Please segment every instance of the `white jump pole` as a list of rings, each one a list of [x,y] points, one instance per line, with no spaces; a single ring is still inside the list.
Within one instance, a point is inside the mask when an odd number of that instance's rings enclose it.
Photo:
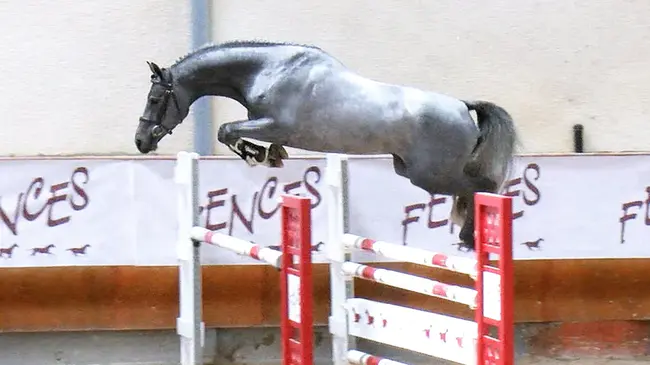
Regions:
[[[384,257],[400,261],[413,263],[417,264],[466,274],[474,279],[477,274],[477,263],[475,259],[468,258],[443,254],[417,248],[380,241],[376,241],[368,238],[346,233],[343,236],[343,243],[347,249],[356,249],[378,254]]]
[[[247,256],[273,266],[278,269],[281,268],[282,252],[255,244],[248,241],[224,234],[208,230],[202,227],[195,226],[191,230],[191,239],[198,241],[203,242],[229,250],[243,256]]]
[[[199,155],[195,153],[178,152],[175,170],[175,181],[177,190],[178,232],[176,252],[179,262],[179,316],[176,323],[177,333],[180,337],[180,343],[181,365],[203,365],[203,351],[205,334],[204,323],[202,319],[201,267],[200,260],[200,247],[198,242],[194,241],[191,237],[192,228],[199,225],[198,198],[198,165]]]
[[[387,359],[372,355],[356,350],[350,350],[348,353],[348,359],[349,363],[356,365],[408,365],[403,363]]]

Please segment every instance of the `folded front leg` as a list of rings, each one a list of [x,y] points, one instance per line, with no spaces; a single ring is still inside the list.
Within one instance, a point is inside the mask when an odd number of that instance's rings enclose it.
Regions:
[[[217,137],[220,142],[226,144],[234,153],[238,155],[252,167],[259,164],[271,167],[283,167],[282,160],[288,158],[286,150],[279,144],[274,142],[284,139],[275,126],[273,119],[269,118],[261,118],[261,119],[237,121],[222,124],[219,129]],[[259,145],[242,139],[243,138],[250,138],[272,143],[268,148]]]

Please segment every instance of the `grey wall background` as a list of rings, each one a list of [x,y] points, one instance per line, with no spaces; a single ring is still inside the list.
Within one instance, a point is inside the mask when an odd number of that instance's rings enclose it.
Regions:
[[[506,107],[517,120],[525,152],[571,152],[571,125],[582,122],[586,128],[586,148],[590,151],[648,150],[650,134],[648,115],[650,108],[650,3],[646,1],[584,0],[457,1],[319,0],[246,1],[216,0],[212,2],[213,36],[215,41],[249,38],[312,43],[320,46],[362,74],[375,79],[441,91],[462,98],[490,99]],[[145,102],[149,74],[145,59],[167,65],[190,49],[189,4],[185,1],[162,0],[83,2],[68,0],[52,1],[0,1],[0,44],[4,45],[0,60],[3,70],[0,129],[0,155],[134,153],[132,134]],[[187,121],[157,152],[166,154],[192,148],[192,121]],[[214,100],[214,125],[246,116],[242,107],[230,100]],[[218,145],[217,152],[231,154],[227,149]]]
[[[513,114],[519,127],[525,152],[567,152],[572,150],[571,128],[574,123],[584,123],[586,130],[586,149],[603,151],[648,150],[650,99],[650,3],[642,1],[489,0],[439,1],[342,0],[325,2],[314,0],[268,2],[260,0],[243,1],[217,1],[213,12],[216,28],[213,36],[218,40],[263,37],[316,43],[361,73],[375,79],[441,91],[463,98],[484,98],[502,104]],[[217,102],[218,121],[241,117],[241,110],[227,102]]]
[[[0,1],[0,64],[3,80],[0,84],[0,155],[83,154],[134,153],[133,138],[134,129],[145,105],[150,72],[145,60],[154,60],[166,65],[189,50],[190,39],[189,14],[189,1],[160,0],[60,1],[31,0],[27,1]],[[164,154],[191,147],[191,123],[187,123],[165,147]]]

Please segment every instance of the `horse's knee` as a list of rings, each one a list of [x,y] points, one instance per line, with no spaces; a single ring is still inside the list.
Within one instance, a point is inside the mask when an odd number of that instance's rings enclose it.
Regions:
[[[487,177],[478,177],[473,179],[473,184],[474,184],[476,188],[475,189],[476,192],[485,192],[496,193],[499,187],[497,183],[492,179]]]
[[[219,128],[217,134],[217,140],[222,143],[230,145],[236,142],[236,138],[232,138],[231,129],[231,124],[229,123],[224,123],[219,126]]]
[[[469,208],[468,205],[467,198],[463,196],[453,196],[452,207],[450,214],[450,219],[452,223],[457,225],[463,227],[466,220],[467,214]]]
[[[474,227],[474,220],[468,217],[463,225],[459,234],[459,238],[461,241],[461,246],[470,250],[475,250]]]
[[[469,250],[473,250],[475,246],[474,241],[474,198],[473,193],[469,195],[463,195],[455,196],[453,201],[452,210],[450,214],[450,220],[455,224],[461,227],[458,238],[460,239],[459,247],[461,247]]]
[[[399,156],[395,154],[392,154],[393,158],[393,165],[395,173],[400,176],[404,177],[408,177],[408,173],[406,165],[403,159]]]
[[[474,162],[470,162],[463,167],[463,172],[466,177],[471,183],[473,187],[473,191],[495,192],[498,188],[498,184],[491,178],[484,174],[481,168],[478,164]]]

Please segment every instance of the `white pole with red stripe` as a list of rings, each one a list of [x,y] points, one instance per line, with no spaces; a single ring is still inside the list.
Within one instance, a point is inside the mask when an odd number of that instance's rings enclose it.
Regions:
[[[407,365],[407,364],[384,358],[365,353],[357,350],[350,350],[347,355],[349,363],[356,365]]]
[[[433,280],[391,270],[376,268],[366,265],[353,262],[346,262],[342,264],[342,269],[345,274],[380,283],[398,288],[428,295],[445,299],[470,306],[473,309],[476,305],[476,299],[477,291],[473,289],[465,287],[448,284]]]
[[[473,278],[477,276],[477,260],[468,258],[429,251],[422,249],[380,241],[376,241],[369,238],[347,233],[343,235],[343,244],[350,249],[356,249],[374,253],[392,259],[402,262],[408,262],[422,265],[466,274]]]
[[[240,255],[249,257],[269,264],[277,268],[281,268],[281,264],[282,252],[255,244],[248,241],[220,233],[208,230],[202,227],[192,227],[191,234],[192,239],[214,245],[236,253]]]

